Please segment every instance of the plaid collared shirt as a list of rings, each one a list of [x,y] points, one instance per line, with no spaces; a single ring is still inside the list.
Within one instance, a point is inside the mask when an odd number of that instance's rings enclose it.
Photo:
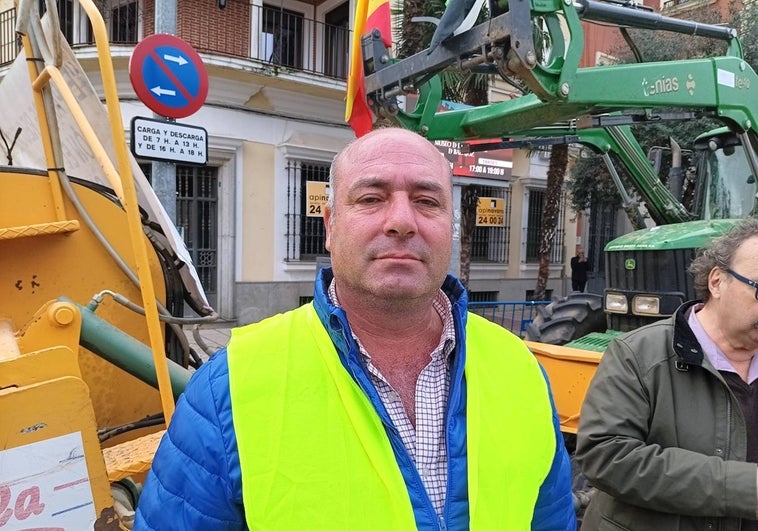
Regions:
[[[440,289],[432,304],[443,322],[443,330],[438,345],[430,355],[430,363],[420,372],[415,391],[416,423],[415,430],[404,408],[400,397],[372,362],[371,357],[355,334],[353,334],[366,364],[371,379],[384,405],[406,448],[414,462],[432,503],[438,515],[442,516],[446,494],[448,465],[445,432],[445,414],[449,391],[450,379],[450,355],[455,346],[455,334],[451,303],[445,294]],[[339,307],[334,280],[327,291],[332,303]]]

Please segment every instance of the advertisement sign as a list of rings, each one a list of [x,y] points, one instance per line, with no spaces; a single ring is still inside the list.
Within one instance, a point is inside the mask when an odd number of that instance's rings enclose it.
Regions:
[[[466,141],[440,140],[434,140],[434,144],[450,163],[454,176],[492,179],[497,180],[511,180],[513,149],[502,149],[469,153],[464,153],[463,144],[473,145],[487,143],[498,142],[502,139],[474,139]],[[471,106],[442,99],[438,108],[438,112],[456,111],[471,108]],[[416,95],[408,95],[405,99],[404,109],[409,110],[415,107],[417,100]]]
[[[462,149],[464,142],[444,140],[437,140],[433,143],[445,156],[450,163],[455,176],[474,177],[502,180],[510,179],[512,167],[512,149],[504,149],[484,152],[464,153]],[[467,144],[474,144],[478,141],[471,141]],[[491,142],[491,140],[481,141],[477,142]]]
[[[318,181],[306,181],[306,217],[323,217],[324,207],[326,206],[329,196],[329,189],[328,182]]]
[[[476,218],[476,226],[504,227],[505,207],[503,198],[485,197],[480,197],[478,200]]]

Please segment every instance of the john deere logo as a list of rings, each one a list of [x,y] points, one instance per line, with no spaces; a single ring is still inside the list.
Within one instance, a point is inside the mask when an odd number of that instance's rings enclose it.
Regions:
[[[635,270],[636,268],[636,260],[631,258],[625,260],[624,265],[625,269],[628,270]]]

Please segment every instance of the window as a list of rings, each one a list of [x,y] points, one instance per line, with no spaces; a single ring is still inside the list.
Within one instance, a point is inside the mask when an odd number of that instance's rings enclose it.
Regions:
[[[472,291],[468,293],[468,298],[469,302],[496,302],[499,292],[495,291]]]
[[[315,207],[313,202],[309,201],[307,189],[317,183],[328,183],[330,164],[290,160],[287,166],[288,183],[287,196],[288,209],[287,216],[287,261],[315,260],[320,256],[324,256],[328,254],[325,247],[326,234],[323,219],[323,213],[320,209]]]
[[[110,18],[109,22],[110,30],[110,39],[112,43],[134,43],[138,42],[138,2],[132,1],[130,2],[114,2],[110,8]]]
[[[281,8],[264,5],[262,15],[262,25],[261,46],[263,54],[262,58],[270,63],[295,68],[302,68],[303,58],[303,27],[304,19],[303,14]]]
[[[324,74],[335,78],[346,79],[347,73],[350,28],[349,19],[349,3],[344,3],[339,6],[325,15],[325,24],[324,59]]]
[[[176,216],[176,226],[181,231],[203,287],[209,297],[215,296],[217,289],[217,271],[218,187],[217,168],[205,166],[204,167],[176,165],[176,187],[177,193]]]
[[[526,233],[527,233],[526,248],[526,262],[535,262],[539,261],[539,253],[540,239],[542,227],[542,219],[545,194],[545,190],[529,190],[528,195],[528,203]],[[565,203],[565,194],[561,194],[557,223],[555,231],[550,259],[550,263],[562,263],[564,258],[564,251],[565,229],[564,221]]]
[[[527,233],[526,252],[526,262],[535,262],[539,260],[539,244],[540,232],[542,225],[542,219],[544,195],[544,191],[540,190],[529,190],[528,203],[527,224],[526,229]]]
[[[536,290],[530,289],[525,291],[525,300],[527,301],[531,301],[536,300],[534,297],[534,291]],[[547,289],[546,287],[545,292],[545,296],[543,300],[548,301],[552,300],[553,289]]]
[[[13,62],[21,49],[21,42],[15,30],[16,16],[16,10],[12,8],[0,13],[0,65],[5,65]]]
[[[553,263],[557,264],[565,262],[565,216],[566,202],[567,198],[565,193],[561,193],[558,216],[550,259],[552,264]]]
[[[109,29],[109,38],[111,43],[127,43],[132,44],[138,42],[139,35],[138,30],[139,2],[134,0],[111,0],[97,4]],[[57,4],[61,29],[66,39],[72,46],[84,43],[94,43],[94,37],[88,17],[82,8],[72,0],[59,0]],[[39,5],[40,13],[46,13],[46,0],[40,0]]]
[[[218,168],[207,166],[189,166],[176,164],[176,228],[183,238],[201,283],[212,305],[216,305],[218,258]],[[148,163],[140,163],[139,165],[148,181],[152,183],[152,165]]]
[[[486,262],[505,263],[507,260],[510,230],[511,196],[510,188],[487,186],[476,186],[479,197],[489,197],[504,198],[504,227],[493,227],[481,226],[474,229],[472,236],[471,260],[477,262]]]
[[[57,8],[60,26],[63,34],[66,39],[71,45],[75,44],[74,26],[74,5],[73,0],[59,0],[57,3]],[[40,0],[39,5],[39,12],[42,16],[46,11],[47,5],[45,0]]]
[[[589,230],[585,247],[586,254],[590,263],[590,269],[595,277],[605,273],[605,268],[604,251],[605,245],[617,236],[617,208],[615,204],[596,203],[591,206],[590,211]]]

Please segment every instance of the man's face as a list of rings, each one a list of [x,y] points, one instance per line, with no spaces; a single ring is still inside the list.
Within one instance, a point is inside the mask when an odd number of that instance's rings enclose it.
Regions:
[[[436,293],[444,280],[450,261],[452,242],[452,187],[449,166],[435,147],[421,137],[404,130],[383,129],[364,137],[352,146],[349,153],[338,166],[334,191],[334,210],[325,211],[326,247],[329,251],[340,298],[348,294],[354,297],[371,297],[387,300],[405,300],[424,297]]]
[[[750,350],[758,350],[758,300],[756,300],[756,289],[738,280],[726,271],[714,269],[710,277],[710,285],[712,297],[717,299],[720,321],[724,334],[733,345]],[[737,250],[732,261],[731,269],[738,274],[752,280],[758,280],[758,237],[754,237],[745,241]]]

